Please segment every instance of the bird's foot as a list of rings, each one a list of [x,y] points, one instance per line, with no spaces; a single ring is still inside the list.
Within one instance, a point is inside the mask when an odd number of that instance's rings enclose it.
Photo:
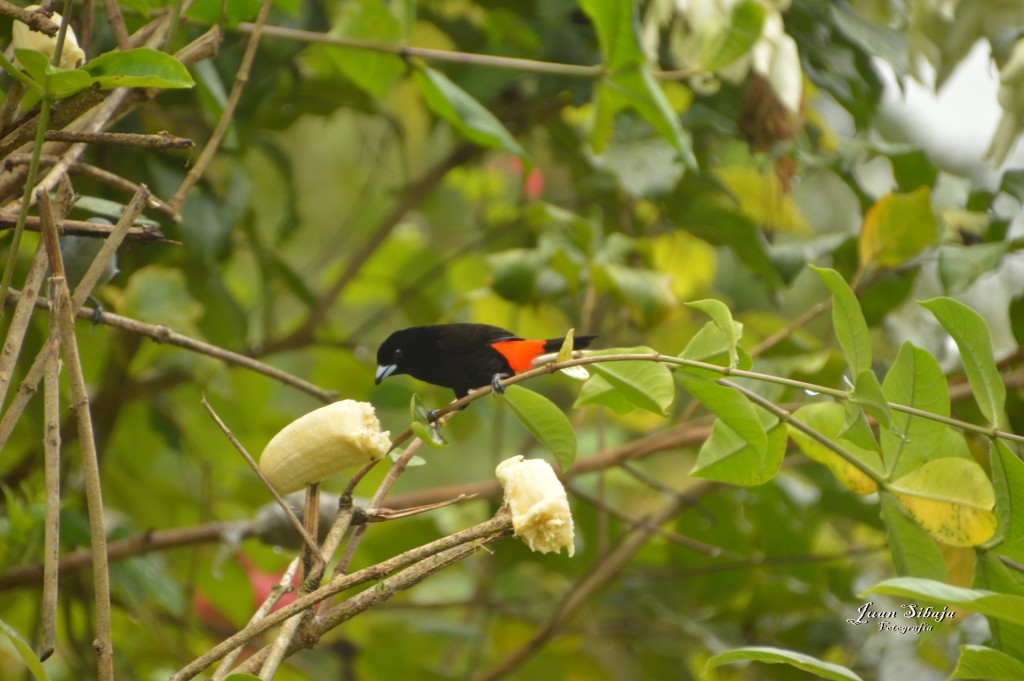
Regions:
[[[506,373],[497,373],[492,378],[492,395],[504,394],[506,390],[503,384],[501,383],[502,379],[509,378],[510,375]]]
[[[95,298],[89,295],[89,299],[93,302],[95,307],[92,312],[92,325],[97,326],[103,322],[103,305]]]

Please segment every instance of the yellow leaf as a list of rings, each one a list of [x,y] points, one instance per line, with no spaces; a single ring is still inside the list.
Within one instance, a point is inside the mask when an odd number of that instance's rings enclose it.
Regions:
[[[865,217],[858,244],[858,250],[861,266],[876,265],[886,267],[900,265],[937,240],[937,220],[931,201],[930,189],[922,187],[908,194],[890,194],[878,200],[869,210]]]
[[[837,437],[844,422],[844,409],[840,404],[823,402],[806,405],[794,412],[793,417],[834,441],[846,452],[880,474],[883,470],[879,453],[858,446],[846,440]],[[828,467],[833,474],[842,484],[855,493],[863,495],[873,493],[878,489],[876,483],[856,467],[827,447],[790,424],[789,436],[806,456]]]
[[[716,174],[728,187],[738,201],[740,209],[744,214],[762,226],[777,232],[803,234],[810,234],[811,230],[793,198],[784,191],[777,175],[772,171],[762,172],[752,167],[731,167],[718,170]]]
[[[997,518],[994,512],[995,495],[992,483],[975,460],[947,457],[927,462],[907,475],[891,484],[890,490],[903,504],[914,519],[936,540],[954,546],[976,546],[991,538],[996,530]]]

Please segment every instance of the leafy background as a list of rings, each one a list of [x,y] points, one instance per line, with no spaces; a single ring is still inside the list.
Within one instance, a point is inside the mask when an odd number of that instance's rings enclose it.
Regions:
[[[528,382],[569,416],[578,442],[569,488],[577,529],[576,557],[534,555],[517,542],[502,541],[334,630],[314,649],[291,657],[276,678],[724,678],[988,678],[1022,678],[1022,512],[1020,340],[1024,333],[1019,257],[1021,171],[1008,170],[984,187],[879,130],[882,62],[903,80],[933,68],[939,87],[980,39],[992,50],[1004,113],[989,152],[1001,162],[1019,129],[1024,16],[1016,4],[989,0],[920,3],[779,1],[627,2],[293,2],[199,1],[170,7],[144,0],[120,3],[127,37],[167,30],[152,52],[118,57],[117,22],[97,6],[67,10],[89,61],[61,73],[28,55],[23,90],[5,76],[2,196],[13,286],[20,289],[38,238],[33,231],[13,250],[11,232],[39,119],[30,94],[54,103],[53,127],[65,126],[60,111],[115,97],[116,77],[143,77],[107,129],[196,140],[196,151],[89,144],[82,161],[150,190],[165,203],[145,211],[173,243],[129,241],[119,251],[120,275],[97,293],[106,311],[260,360],[320,388],[310,392],[122,325],[78,323],[78,341],[88,384],[110,543],[164,530],[207,529],[177,547],[159,543],[110,564],[116,673],[120,678],[163,679],[245,624],[296,550],[240,536],[224,522],[247,522],[272,499],[201,407],[203,394],[249,450],[257,453],[279,428],[322,403],[323,391],[372,403],[392,435],[408,428],[414,391],[428,409],[445,405],[451,394],[402,377],[373,386],[374,350],[390,330],[410,325],[476,320],[544,339],[569,330],[600,334],[599,348],[662,354],[664,363],[592,363],[586,384],[556,374]],[[522,428],[512,392],[509,400],[481,398],[442,430],[449,447],[421,450],[386,502],[396,509],[481,490],[479,499],[370,527],[352,565],[361,568],[488,518],[501,502],[491,481],[495,464],[517,453],[556,459],[543,443],[552,433]],[[22,668],[16,641],[39,642],[40,580],[15,578],[41,559],[44,532],[43,413],[39,398],[32,401],[0,453],[5,506],[0,521],[0,618],[13,629],[0,651],[4,669]],[[42,665],[50,679],[94,676],[92,574],[79,568],[62,571],[56,653]],[[90,544],[77,435],[65,410],[60,541],[65,554]],[[917,637],[846,623],[867,600],[890,611],[907,601],[955,607],[957,615]],[[132,192],[78,166],[70,174],[78,200],[68,218],[116,217]],[[48,331],[42,311],[32,319],[7,403]],[[216,26],[217,55],[168,60]],[[386,471],[379,465],[356,491],[369,496]],[[68,146],[48,142],[41,175]],[[911,416],[892,405],[912,406],[941,418]]]

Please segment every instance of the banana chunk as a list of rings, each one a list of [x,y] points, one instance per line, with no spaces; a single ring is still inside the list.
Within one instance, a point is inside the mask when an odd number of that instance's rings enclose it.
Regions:
[[[498,465],[495,472],[504,490],[505,500],[511,511],[515,534],[534,551],[543,553],[558,552],[565,546],[569,557],[574,556],[574,540],[573,521],[565,490],[551,466],[542,459],[527,460],[520,455],[506,460]]]
[[[382,432],[373,407],[368,403],[351,400],[342,400],[308,413],[288,425],[270,440],[259,459],[259,468],[281,494],[286,494],[298,490],[309,484],[320,481],[337,472],[382,458],[390,447],[390,434],[386,431]]]
[[[14,21],[12,27],[12,44],[15,49],[30,49],[42,53],[49,61],[52,57],[56,48],[57,38],[40,32],[34,31],[26,24],[19,21]],[[78,44],[74,31],[69,27],[66,33],[59,66],[66,69],[72,69],[85,61],[85,54]],[[51,22],[59,26],[63,20],[61,14],[54,12],[50,18]],[[29,11],[37,10],[40,6],[35,3],[24,8]]]

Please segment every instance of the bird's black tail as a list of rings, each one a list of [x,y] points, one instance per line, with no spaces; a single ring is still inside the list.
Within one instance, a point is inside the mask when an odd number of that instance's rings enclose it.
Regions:
[[[594,335],[588,336],[575,336],[573,340],[573,350],[579,350],[589,347],[591,342],[599,336]],[[556,352],[560,350],[565,339],[564,338],[546,339],[544,346],[544,353]]]

